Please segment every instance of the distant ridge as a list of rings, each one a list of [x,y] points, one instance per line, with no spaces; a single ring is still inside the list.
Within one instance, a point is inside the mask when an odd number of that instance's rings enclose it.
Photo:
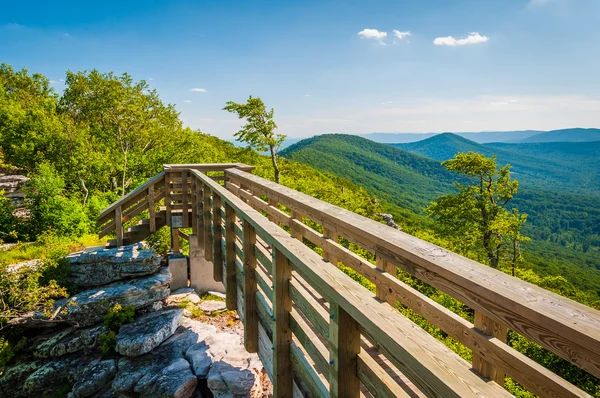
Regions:
[[[518,141],[522,143],[561,142],[583,142],[600,141],[600,129],[592,128],[572,128],[566,129],[554,130],[534,135]]]

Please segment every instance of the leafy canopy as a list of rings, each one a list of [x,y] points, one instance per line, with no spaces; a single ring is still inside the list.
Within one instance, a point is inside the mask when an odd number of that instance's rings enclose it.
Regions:
[[[465,182],[454,183],[459,193],[442,196],[426,209],[436,221],[437,230],[444,236],[456,242],[461,252],[473,251],[484,254],[489,264],[498,269],[503,247],[509,241],[514,246],[525,239],[520,233],[522,225],[526,222],[527,215],[519,213],[516,209],[507,209],[507,205],[518,191],[518,182],[510,177],[510,165],[498,168],[495,156],[490,158],[478,153],[471,152],[467,153],[458,153],[454,158],[441,163],[448,170],[466,177]],[[520,256],[520,252],[513,252],[515,266]]]

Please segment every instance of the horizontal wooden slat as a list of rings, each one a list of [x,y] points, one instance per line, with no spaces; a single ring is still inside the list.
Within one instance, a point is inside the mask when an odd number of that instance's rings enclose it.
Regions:
[[[324,384],[320,377],[316,373],[311,365],[307,361],[301,349],[292,341],[290,344],[290,353],[292,366],[292,370],[299,376],[309,390],[313,397],[329,397],[328,389]]]
[[[290,319],[290,328],[293,333],[315,364],[315,368],[322,374],[327,374],[329,367],[327,358],[330,356],[327,348],[321,341],[317,335],[315,334],[297,311],[293,310]]]
[[[388,398],[397,397],[412,397],[412,395],[403,390],[395,381],[373,358],[363,351],[358,356],[357,370],[358,376],[361,381],[367,388],[371,392],[374,397]]]

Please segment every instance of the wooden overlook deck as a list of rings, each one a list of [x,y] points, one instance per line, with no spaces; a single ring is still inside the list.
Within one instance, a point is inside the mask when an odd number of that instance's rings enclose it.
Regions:
[[[137,233],[137,239],[155,231],[162,225],[172,226],[173,235],[189,238],[191,251],[201,249],[206,259],[214,264],[214,279],[225,283],[227,308],[237,310],[244,324],[244,338],[247,351],[258,353],[273,383],[276,397],[307,396],[356,397],[360,396],[393,397],[427,396],[438,397],[511,396],[502,388],[505,374],[541,397],[581,397],[587,394],[524,355],[505,344],[507,327],[600,378],[600,312],[379,223],[251,174],[252,167],[239,164],[185,165],[165,165],[165,170],[103,211],[99,219],[103,235],[115,232],[118,245]],[[474,309],[474,323],[466,320],[397,279],[397,272],[406,272]],[[395,309],[398,303],[411,309],[472,351],[473,363],[467,362]],[[375,295],[334,266],[342,263],[370,281],[377,287]],[[123,225],[148,210],[149,220],[126,232]],[[348,250],[350,242],[369,252],[371,261]],[[179,231],[179,226],[193,229],[189,235]]]

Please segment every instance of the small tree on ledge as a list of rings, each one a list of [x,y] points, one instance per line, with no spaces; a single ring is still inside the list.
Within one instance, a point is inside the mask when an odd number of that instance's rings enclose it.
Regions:
[[[232,101],[228,101],[223,109],[229,112],[237,114],[239,119],[245,119],[247,123],[234,135],[239,141],[244,142],[254,149],[262,152],[269,151],[271,158],[274,171],[275,182],[280,183],[280,171],[277,163],[278,153],[286,135],[274,133],[277,126],[273,120],[274,110],[268,111],[262,100],[258,97],[254,97],[250,96],[246,104],[236,103]]]

